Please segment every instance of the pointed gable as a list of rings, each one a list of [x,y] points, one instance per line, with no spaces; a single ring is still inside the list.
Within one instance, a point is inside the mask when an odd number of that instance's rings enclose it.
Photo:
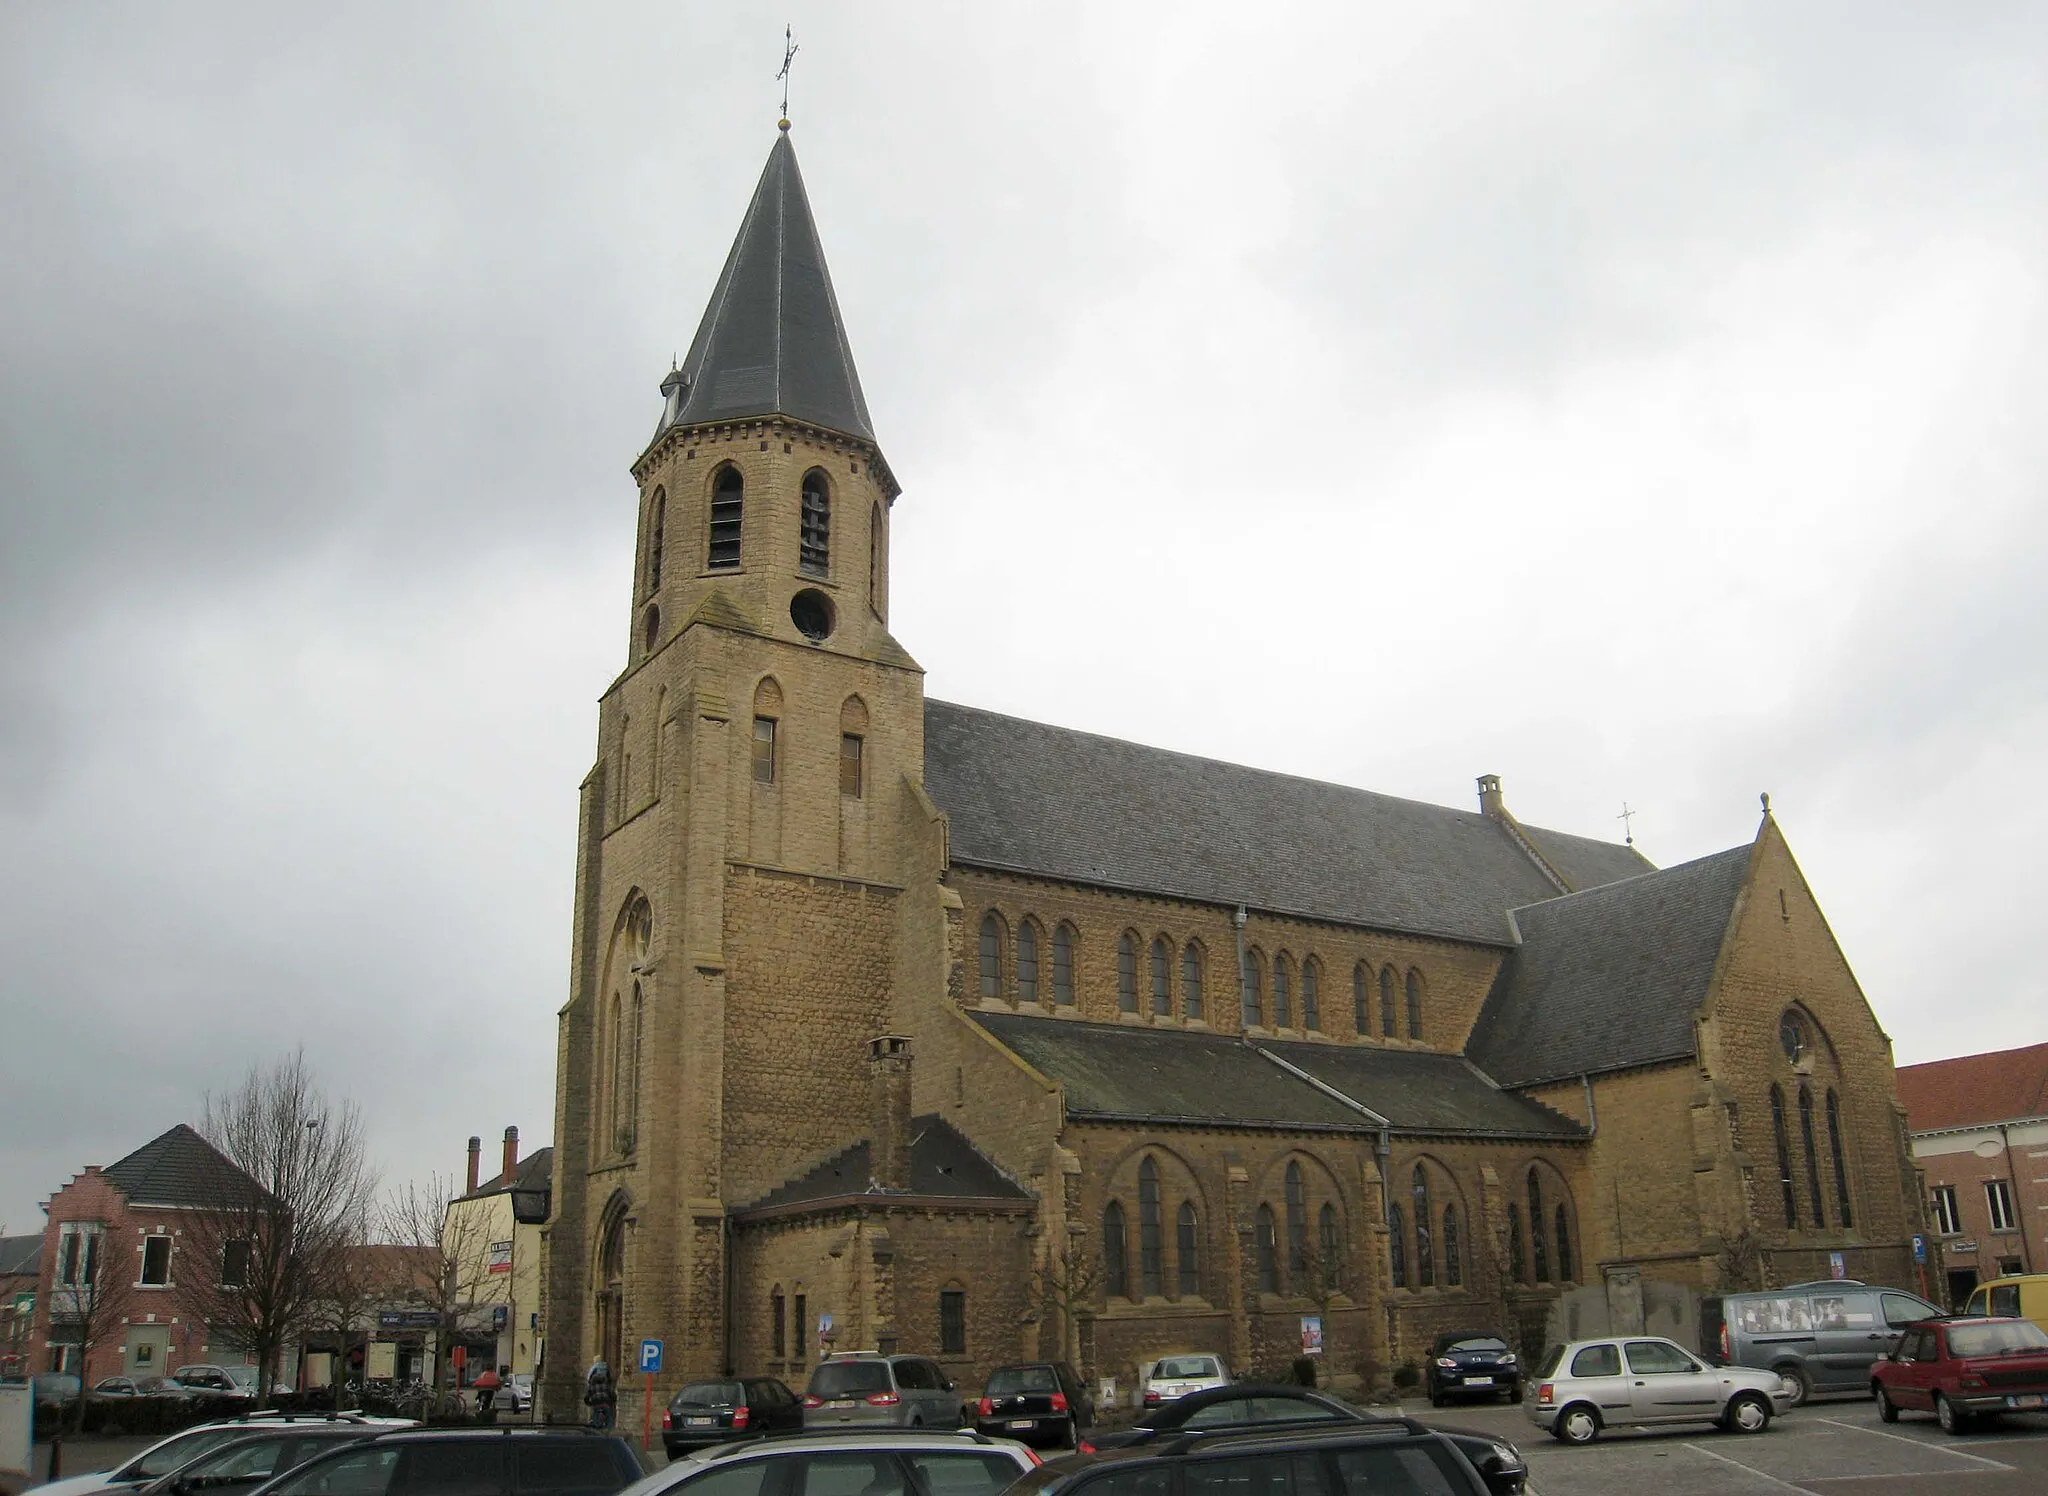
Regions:
[[[1699,860],[1513,911],[1522,939],[1503,964],[1466,1049],[1472,1061],[1503,1084],[1524,1085],[1694,1056],[1694,1019],[1706,998],[1753,852],[1743,845]]]
[[[779,414],[873,441],[873,430],[790,137],[784,132],[775,143],[678,378],[671,375],[661,427]]]
[[[183,1207],[244,1207],[263,1194],[258,1185],[187,1124],[180,1123],[102,1171],[103,1177],[120,1190],[132,1204]]]

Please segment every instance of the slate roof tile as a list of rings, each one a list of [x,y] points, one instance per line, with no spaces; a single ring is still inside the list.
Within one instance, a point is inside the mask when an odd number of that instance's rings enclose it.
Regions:
[[[1923,1132],[2048,1116],[2048,1043],[1971,1055],[1898,1068],[1896,1075],[1899,1099],[1906,1108],[1910,1130]]]
[[[121,1190],[131,1203],[182,1207],[241,1206],[262,1193],[255,1181],[221,1154],[189,1125],[180,1123],[105,1169],[102,1176]]]
[[[1032,1197],[977,1150],[967,1138],[935,1113],[914,1117],[911,1122],[910,1185],[908,1192],[889,1192],[891,1198],[1028,1200]],[[739,1212],[746,1213],[853,1195],[886,1193],[873,1188],[869,1140],[863,1139],[782,1185]]]
[[[43,1238],[41,1234],[0,1237],[0,1277],[32,1275],[38,1272]]]

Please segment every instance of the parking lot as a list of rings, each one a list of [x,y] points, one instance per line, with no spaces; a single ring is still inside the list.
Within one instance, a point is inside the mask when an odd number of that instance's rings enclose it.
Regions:
[[[1765,1434],[1739,1437],[1702,1425],[1652,1432],[1609,1432],[1592,1446],[1565,1447],[1531,1424],[1518,1406],[1464,1407],[1419,1413],[1425,1422],[1486,1430],[1513,1440],[1529,1459],[1531,1496],[1761,1496],[1789,1491],[1884,1496],[1940,1492],[1947,1496],[1999,1496],[2048,1493],[2048,1414],[2017,1415],[1958,1439],[1942,1434],[1930,1415],[1906,1414],[1897,1425],[1884,1425],[1870,1399],[1820,1399],[1775,1420]]]

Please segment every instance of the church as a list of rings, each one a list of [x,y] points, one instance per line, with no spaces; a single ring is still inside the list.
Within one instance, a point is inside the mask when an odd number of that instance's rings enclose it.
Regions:
[[[1701,1291],[1839,1276],[1907,1285],[1923,1210],[1885,1036],[1767,804],[1752,842],[1661,870],[1630,847],[1519,822],[1490,774],[1469,808],[1440,807],[928,700],[917,660],[890,632],[890,541],[899,489],[873,427],[785,121],[647,447],[633,460],[638,523],[625,667],[601,697],[597,758],[581,788],[570,998],[560,1011],[552,1221],[546,1231],[545,1397],[566,1408],[592,1359],[629,1371],[643,1337],[666,1342],[657,1393],[719,1371],[777,1375],[795,1387],[832,1350],[918,1351],[968,1390],[996,1363],[1055,1355],[1128,1389],[1140,1365],[1171,1351],[1213,1351],[1238,1373],[1281,1373],[1311,1345],[1325,1381],[1381,1386],[1446,1328],[1494,1328],[1531,1353],[1549,1336],[1643,1328],[1688,1337]]]

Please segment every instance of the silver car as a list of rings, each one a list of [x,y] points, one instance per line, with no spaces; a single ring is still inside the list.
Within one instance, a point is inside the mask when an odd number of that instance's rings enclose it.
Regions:
[[[1735,1366],[1711,1367],[1668,1339],[1644,1336],[1578,1341],[1549,1349],[1532,1372],[1524,1408],[1532,1421],[1564,1443],[1591,1443],[1607,1426],[1707,1422],[1741,1433],[1763,1433],[1773,1416],[1796,1402],[1795,1392],[1779,1374]]]
[[[936,1363],[919,1356],[856,1352],[831,1355],[814,1369],[802,1400],[805,1428],[826,1428],[845,1425],[956,1428],[962,1424],[961,1400],[954,1383]]]
[[[968,1431],[940,1432],[853,1429],[836,1433],[818,1432],[712,1447],[680,1460],[626,1488],[619,1496],[694,1496],[695,1492],[769,1491],[857,1492],[864,1496],[918,1496],[938,1492],[948,1496],[994,1496],[1040,1463],[1039,1456],[1021,1444]]]

